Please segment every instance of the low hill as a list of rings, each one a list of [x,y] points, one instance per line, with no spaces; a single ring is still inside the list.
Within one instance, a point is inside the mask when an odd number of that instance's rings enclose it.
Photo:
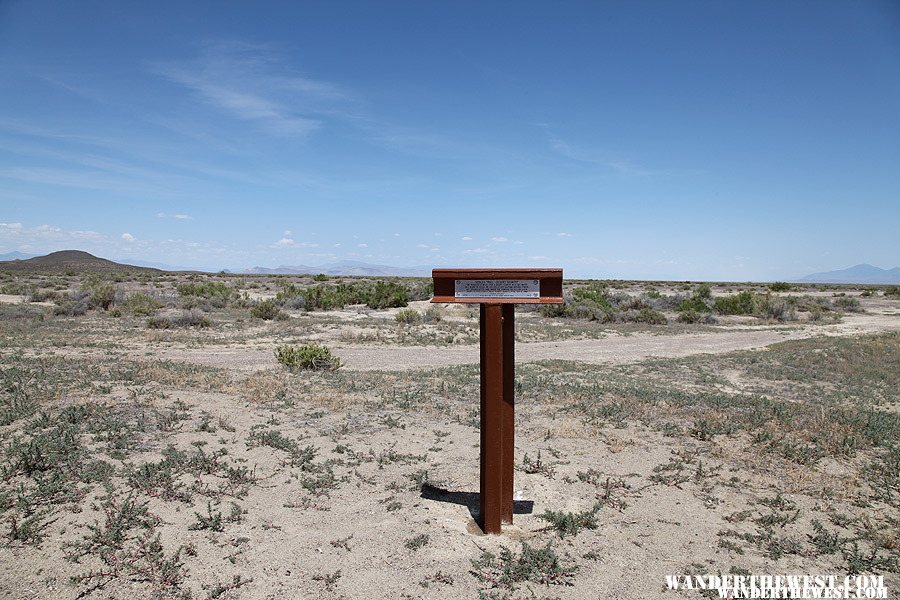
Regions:
[[[137,271],[162,272],[158,269],[129,265],[116,262],[98,257],[84,251],[72,250],[65,250],[23,260],[5,261],[0,262],[0,270],[11,271],[50,272],[54,273],[71,271],[80,272],[133,272]]]
[[[797,282],[810,283],[835,283],[858,284],[883,284],[896,285],[900,284],[900,266],[892,269],[884,269],[867,264],[860,264],[845,269],[812,274],[796,280]]]

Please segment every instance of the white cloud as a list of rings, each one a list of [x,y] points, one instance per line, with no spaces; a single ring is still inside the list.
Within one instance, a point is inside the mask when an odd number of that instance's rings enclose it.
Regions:
[[[203,101],[235,117],[256,123],[272,135],[306,137],[321,126],[321,117],[336,115],[335,103],[347,101],[347,95],[332,84],[299,76],[291,72],[264,46],[235,42],[223,43],[207,43],[198,57],[192,60],[166,63],[154,65],[154,71],[163,77],[188,89]]]
[[[464,236],[460,239],[463,241],[472,241],[473,239],[472,237],[468,236]]]
[[[533,256],[529,256],[528,259],[537,261],[544,260],[548,260],[547,256],[540,255],[537,255]]]
[[[168,214],[164,212],[157,213],[157,217],[161,219],[189,220],[194,219],[191,215],[184,213]]]
[[[0,223],[0,228],[9,231],[20,231],[23,227],[22,223]]]
[[[286,230],[283,232],[283,236],[286,237],[291,237],[292,235],[292,231],[290,230]]]
[[[429,245],[423,244],[417,244],[416,248],[421,248],[426,249],[430,247]]]
[[[319,243],[307,242],[299,242],[289,237],[283,237],[272,244],[271,247],[276,248],[291,248],[295,247],[306,248],[314,248],[319,247]]]
[[[365,243],[364,243],[357,244],[357,247],[362,248],[367,248],[368,246],[369,245]]]
[[[508,238],[500,236],[496,236],[498,237],[492,237],[491,239],[493,242],[502,243],[509,241]]]
[[[560,232],[556,234],[558,238],[559,237],[573,237],[573,235],[572,233],[564,232]]]
[[[126,232],[121,235],[121,239],[129,243],[133,242],[137,239],[134,236],[129,233]]]
[[[402,235],[399,233],[394,233],[393,236],[395,237],[399,237]]]

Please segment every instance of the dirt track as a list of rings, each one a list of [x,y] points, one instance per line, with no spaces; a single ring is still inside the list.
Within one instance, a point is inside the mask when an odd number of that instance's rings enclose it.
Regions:
[[[824,335],[849,335],[900,330],[900,318],[892,315],[862,314],[847,316],[842,324],[768,329],[732,329],[719,332],[681,335],[656,335],[649,333],[610,336],[602,339],[549,342],[519,343],[516,347],[516,361],[521,363],[553,359],[569,360],[597,364],[622,364],[636,362],[654,357],[670,358],[709,353],[720,353],[761,348],[778,342]],[[368,346],[346,345],[333,348],[348,370],[400,370],[479,363],[478,345],[437,347]],[[147,358],[161,358],[243,371],[271,368],[276,364],[271,349],[241,348],[164,349],[151,353]]]

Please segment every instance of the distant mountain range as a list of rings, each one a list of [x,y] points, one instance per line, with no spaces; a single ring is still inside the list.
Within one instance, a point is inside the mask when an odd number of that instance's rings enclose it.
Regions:
[[[427,266],[399,267],[371,264],[358,261],[345,260],[318,266],[296,265],[285,265],[274,268],[254,267],[240,272],[247,274],[319,274],[347,276],[387,276],[410,277],[431,277],[431,267]]]
[[[846,269],[812,274],[795,280],[795,282],[808,283],[887,284],[900,285],[900,267],[889,269],[884,269],[867,264],[860,264]]]
[[[133,259],[126,263],[107,260],[79,250],[64,250],[40,256],[19,252],[0,253],[0,270],[13,271],[48,271],[52,272],[69,271],[109,272],[114,271],[196,271],[200,270]],[[349,259],[317,266],[301,265],[283,265],[275,268],[255,267],[237,271],[225,271],[236,273],[270,275],[321,274],[334,276],[397,277],[430,277],[432,267],[424,265],[406,267],[372,264]],[[884,269],[867,264],[860,264],[849,268],[813,274],[791,280],[797,283],[821,283],[887,285],[900,285],[900,267]]]
[[[82,272],[123,272],[146,271],[160,272],[159,269],[124,264],[97,257],[84,251],[72,250],[65,250],[48,254],[44,256],[37,256],[24,259],[16,259],[0,262],[0,270],[16,271],[49,272],[57,273],[69,271]]]

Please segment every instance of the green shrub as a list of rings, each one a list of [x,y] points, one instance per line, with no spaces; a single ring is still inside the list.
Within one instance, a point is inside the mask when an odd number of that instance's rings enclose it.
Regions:
[[[328,281],[329,277],[323,273],[320,273],[315,275],[311,278],[315,281],[320,282]]]
[[[151,296],[140,292],[137,292],[128,296],[122,304],[124,308],[136,316],[149,316],[163,306],[160,302]]]
[[[408,291],[405,286],[392,282],[376,282],[375,286],[369,291],[366,302],[367,306],[374,309],[395,308],[401,308],[407,306],[408,302]]]
[[[339,284],[335,286],[319,285],[302,290],[294,286],[287,286],[276,296],[276,300],[287,301],[293,298],[302,298],[302,302],[297,303],[297,307],[306,310],[329,310],[342,308],[349,304],[363,304],[367,302],[368,298],[367,290],[363,286],[344,284]]]
[[[700,322],[701,318],[701,314],[699,312],[692,310],[682,310],[684,311],[679,311],[677,321],[683,323],[687,323],[692,324]]]
[[[62,296],[57,291],[37,289],[30,294],[28,301],[31,302],[55,302]]]
[[[90,294],[89,303],[92,308],[101,308],[107,311],[115,300],[116,289],[112,284],[104,282],[91,285],[88,290]]]
[[[644,307],[639,310],[631,310],[621,313],[621,320],[625,322],[630,322],[660,325],[664,325],[668,322],[665,316],[661,313],[649,307]]]
[[[404,308],[397,312],[395,316],[395,320],[397,323],[411,325],[422,323],[423,319],[421,314],[413,308]]]
[[[572,294],[573,298],[576,302],[589,303],[593,303],[606,312],[613,312],[613,308],[607,297],[608,291],[607,286],[599,282],[593,282],[587,286],[573,289]]]
[[[188,283],[177,285],[176,287],[180,295],[184,298],[194,297],[208,300],[215,306],[220,308],[225,306],[235,291],[223,282],[217,281],[209,281],[202,283]]]
[[[862,312],[859,300],[855,298],[842,296],[835,299],[834,304],[838,309],[847,312]]]
[[[81,316],[87,313],[90,306],[90,293],[86,291],[82,290],[81,291],[73,292],[70,296],[61,298],[57,302],[57,306],[54,310],[54,314],[66,316]]]
[[[749,291],[744,291],[737,294],[729,296],[720,296],[715,298],[713,306],[714,310],[720,314],[729,315],[749,315],[754,313],[754,299],[753,294]]]
[[[333,355],[330,349],[318,344],[312,343],[300,346],[284,345],[275,348],[275,357],[278,362],[290,370],[335,370],[341,366],[341,361],[337,356]]]
[[[169,329],[177,327],[192,327],[205,328],[210,326],[210,321],[206,315],[198,309],[184,310],[181,315],[177,317],[160,316],[156,317],[151,317],[147,322],[147,328],[152,329]]]
[[[683,300],[676,308],[676,312],[685,312],[706,313],[710,311],[708,302],[712,299],[711,286],[707,283],[703,283],[696,288],[690,298]]]
[[[900,286],[889,286],[883,291],[884,296],[900,296]]]
[[[785,282],[773,282],[768,286],[771,291],[776,292],[783,292],[791,290],[791,285]]]
[[[695,290],[692,297],[702,300],[712,300],[712,291],[711,284],[707,283],[701,283]]]
[[[264,320],[286,319],[287,315],[282,311],[274,299],[266,299],[255,304],[250,311],[251,316],[257,318]]]
[[[768,293],[764,295],[757,295],[755,298],[755,313],[759,318],[774,319],[779,321],[796,320],[796,310],[794,305],[796,301],[789,301],[782,298],[773,297]]]

